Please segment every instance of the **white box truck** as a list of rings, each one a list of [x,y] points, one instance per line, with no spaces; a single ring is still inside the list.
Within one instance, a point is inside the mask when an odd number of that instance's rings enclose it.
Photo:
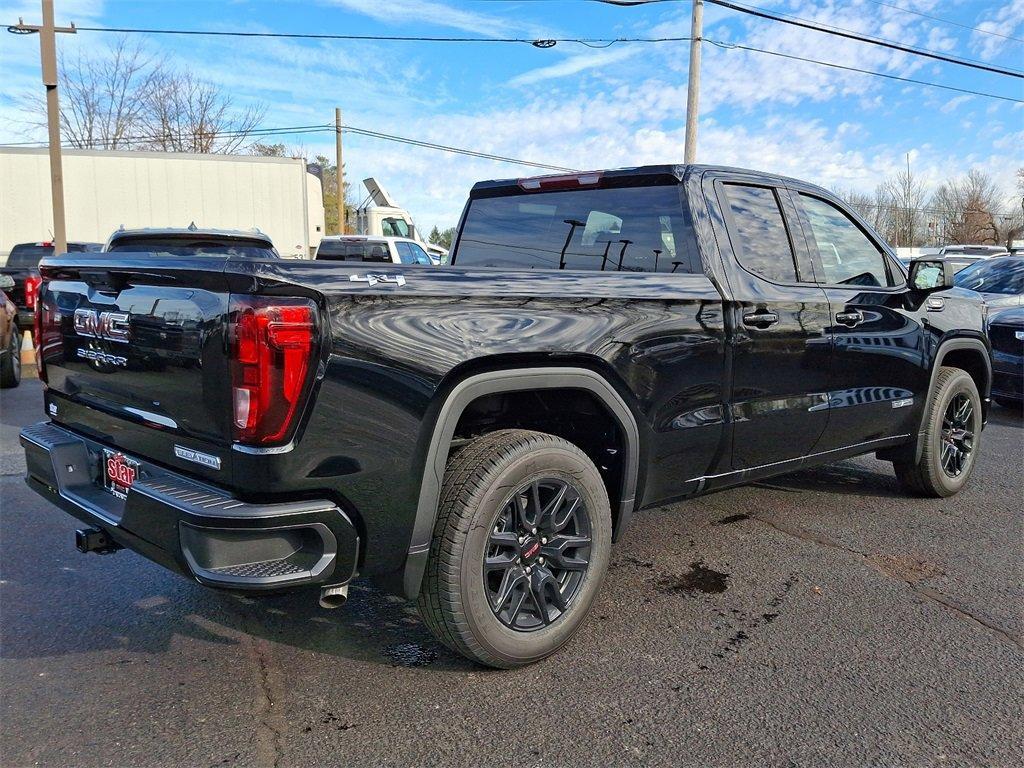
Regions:
[[[302,159],[248,156],[129,151],[65,150],[63,155],[67,239],[102,243],[121,226],[130,229],[146,227],[186,227],[193,223],[202,228],[243,229],[257,228],[270,237],[281,256],[291,258],[311,258],[324,234],[325,224],[320,180],[308,172]],[[45,148],[0,147],[0,265],[15,243],[52,240],[52,212],[48,155]]]

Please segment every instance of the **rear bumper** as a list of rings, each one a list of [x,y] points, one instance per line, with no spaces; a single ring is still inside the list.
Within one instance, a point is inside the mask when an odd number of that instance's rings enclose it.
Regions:
[[[26,452],[27,483],[32,489],[78,519],[106,532],[115,542],[207,586],[240,590],[276,590],[310,585],[345,584],[354,576],[360,539],[349,517],[330,500],[306,500],[286,503],[256,504],[241,501],[220,490],[141,460],[137,478],[123,501],[102,487],[100,470],[104,445],[46,421],[23,429],[19,438]]]
[[[34,311],[29,309],[19,307],[16,315],[18,327],[20,332],[31,331],[34,326]]]

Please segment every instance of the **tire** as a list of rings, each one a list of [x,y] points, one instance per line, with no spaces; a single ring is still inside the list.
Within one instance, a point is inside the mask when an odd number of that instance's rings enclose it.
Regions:
[[[999,405],[1004,408],[1018,412],[1024,410],[1024,401],[1015,399],[997,396],[993,396],[993,400]]]
[[[0,359],[0,388],[4,389],[17,387],[21,379],[21,333],[16,325],[11,328],[11,334],[7,349]]]
[[[432,633],[449,648],[481,664],[498,668],[512,668],[533,663],[555,652],[571,639],[588,614],[609,564],[612,527],[610,507],[605,486],[594,464],[577,446],[549,434],[523,430],[502,430],[477,438],[448,461],[426,570],[418,602],[419,613]],[[552,508],[557,500],[561,505],[530,528],[529,523],[538,508]],[[566,542],[584,542],[589,536],[589,544],[565,547]],[[494,566],[512,561],[506,569]],[[567,522],[556,520],[563,513]]]
[[[966,371],[957,368],[941,367],[937,375],[934,395],[926,407],[922,425],[923,444],[920,459],[916,462],[895,462],[894,467],[897,478],[904,489],[911,494],[932,497],[948,497],[960,491],[971,475],[980,445],[982,421],[981,399],[974,381]],[[967,403],[971,414],[960,420],[953,411],[966,413]]]

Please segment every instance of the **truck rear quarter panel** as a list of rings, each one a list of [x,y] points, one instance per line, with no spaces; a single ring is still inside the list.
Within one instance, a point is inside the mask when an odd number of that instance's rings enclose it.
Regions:
[[[725,335],[719,293],[704,275],[537,271],[389,266],[375,272],[404,277],[404,286],[389,282],[368,283],[363,265],[263,262],[244,266],[263,290],[293,284],[317,290],[330,325],[330,349],[323,376],[314,394],[293,451],[277,456],[270,466],[258,456],[240,456],[235,459],[235,477],[250,477],[246,491],[269,494],[285,486],[291,492],[332,487],[365,527],[367,574],[394,571],[402,566],[412,530],[428,446],[440,408],[448,392],[465,377],[488,370],[570,365],[594,369],[609,380],[633,412],[640,434],[640,483],[637,507],[678,496],[686,480],[706,473],[721,449]],[[252,462],[253,474],[246,473],[245,462]]]

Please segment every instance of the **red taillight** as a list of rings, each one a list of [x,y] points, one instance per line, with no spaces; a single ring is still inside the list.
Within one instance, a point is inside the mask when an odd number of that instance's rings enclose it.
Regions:
[[[42,280],[41,276],[28,276],[25,281],[24,290],[24,295],[25,305],[31,309],[35,309]]]
[[[40,294],[42,285],[41,278],[28,278],[36,280],[35,293],[33,301],[34,308],[33,341],[37,371],[40,381],[46,384],[48,380],[45,365],[45,358],[47,354],[59,353],[62,346],[58,319],[53,310],[47,307],[46,301],[41,299]],[[29,292],[26,285],[26,297]]]
[[[240,442],[253,445],[266,445],[282,441],[288,433],[307,387],[317,343],[317,317],[315,304],[308,300],[271,297],[233,296],[231,305],[232,331],[230,340],[232,377],[233,420],[235,437]]]

